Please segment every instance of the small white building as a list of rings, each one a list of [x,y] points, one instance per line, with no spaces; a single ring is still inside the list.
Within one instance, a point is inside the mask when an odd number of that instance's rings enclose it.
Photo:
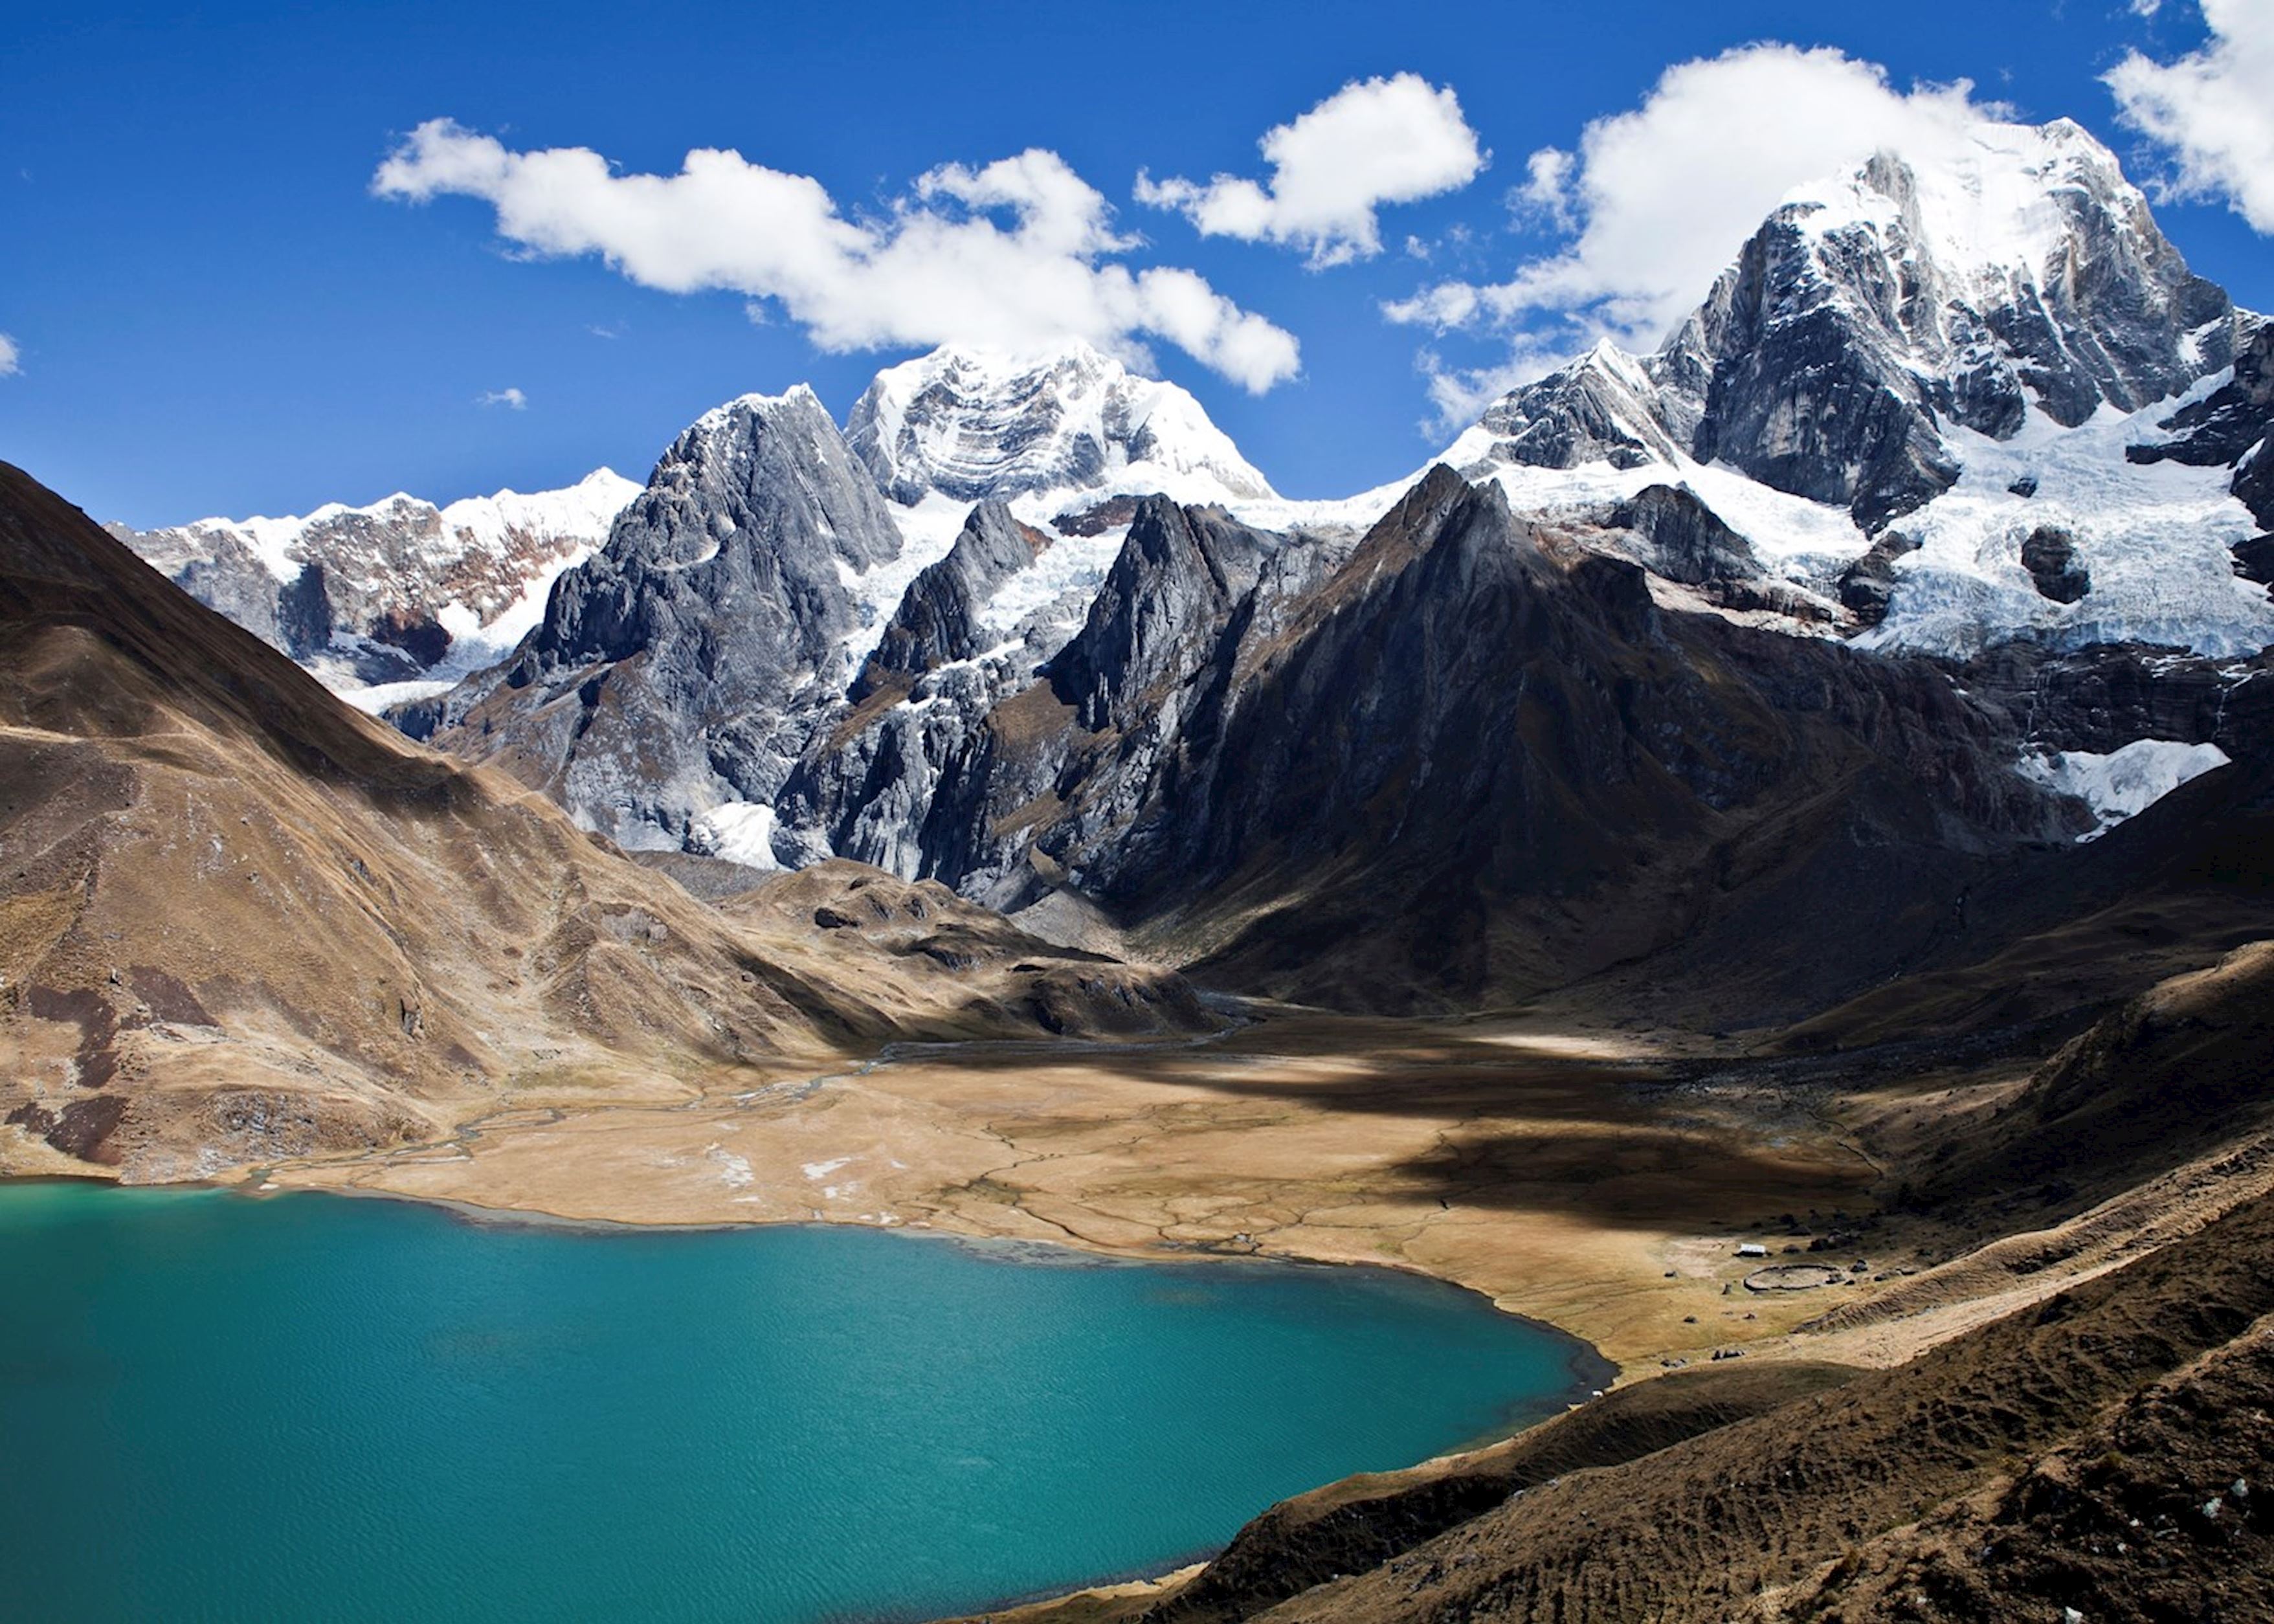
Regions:
[[[1736,1254],[1740,1258],[1766,1258],[1770,1254],[1766,1244],[1754,1243],[1739,1244]]]

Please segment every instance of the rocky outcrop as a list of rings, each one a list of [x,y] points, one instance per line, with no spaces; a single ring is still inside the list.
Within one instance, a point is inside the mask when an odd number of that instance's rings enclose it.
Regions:
[[[2274,534],[2250,538],[2232,548],[2236,572],[2244,578],[2263,584],[2274,583]],[[2269,492],[2270,499],[2274,499],[2274,492]]]
[[[2090,571],[2077,560],[2075,538],[2067,530],[2055,526],[2038,526],[2023,542],[2019,553],[2022,568],[2028,572],[2040,595],[2058,604],[2074,604],[2092,590]]]
[[[2274,322],[2261,322],[2251,342],[2236,353],[2230,377],[2215,390],[2161,421],[2157,426],[2169,438],[2127,447],[2127,456],[2135,462],[2150,463],[2168,459],[2195,467],[2234,465],[2258,446],[2274,425]]]
[[[857,704],[896,678],[915,678],[946,664],[975,658],[984,650],[980,614],[999,587],[1030,565],[1051,543],[1050,535],[1019,523],[1002,502],[991,500],[976,504],[945,559],[922,570],[907,589],[850,693]]]
[[[2196,467],[2232,466],[2237,469],[2233,489],[2262,525],[2274,527],[2274,458],[2266,450],[2269,435],[2274,432],[2274,321],[2261,321],[2251,342],[2236,355],[2231,377],[2217,389],[2157,425],[2169,438],[2127,447],[2126,455],[2141,464],[2169,460]]]
[[[1692,588],[1704,601],[1730,611],[1767,613],[1788,621],[1834,621],[1841,616],[1830,599],[1768,571],[1747,539],[1729,526],[1688,485],[1653,485],[1609,509],[1606,522],[1612,530],[1626,532],[1633,539],[1623,553],[1660,579]]]
[[[1896,560],[1919,549],[1920,543],[1902,532],[1893,529],[1882,531],[1864,554],[1842,572],[1836,585],[1840,601],[1864,628],[1877,625],[1886,618],[1894,589]]]
[[[435,742],[498,763],[557,796],[580,820],[635,849],[681,846],[701,814],[726,803],[772,801],[805,748],[817,717],[843,694],[862,626],[847,577],[896,558],[902,542],[878,492],[812,393],[801,387],[779,397],[749,396],[708,414],[675,440],[598,554],[556,583],[543,622],[507,665],[467,681],[440,710]]]
[[[1483,455],[1494,462],[1566,470],[1599,461],[1623,470],[1673,460],[1689,447],[1696,425],[1696,413],[1653,359],[1638,359],[1604,342],[1570,366],[1505,395],[1485,411],[1477,426],[1490,440]]]
[[[2248,661],[2179,657],[2169,650],[2134,645],[2103,645],[2059,654],[2018,642],[1985,653],[1959,669],[1958,680],[1978,702],[2004,708],[2025,747],[2034,752],[2086,752],[2105,756],[2142,739],[2218,746],[2233,759],[2274,764],[2274,654],[2263,653]]]
[[[1612,527],[1630,530],[1647,545],[1646,568],[1668,580],[1697,586],[1746,580],[1761,574],[1760,561],[1747,540],[1727,524],[1686,485],[1653,485],[1614,509],[1608,520]]]
[[[2239,469],[2232,489],[2262,525],[2274,526],[2274,432],[2263,441]]]

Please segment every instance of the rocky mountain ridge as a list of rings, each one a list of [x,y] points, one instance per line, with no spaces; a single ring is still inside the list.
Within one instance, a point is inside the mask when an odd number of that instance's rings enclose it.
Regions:
[[[1472,477],[1497,477],[1527,506],[1630,500],[1643,482],[1687,485],[1760,552],[1762,566],[1738,609],[1796,587],[1821,605],[1846,599],[1846,573],[1879,543],[1871,642],[1963,658],[2015,636],[2078,648],[2097,642],[2157,642],[2210,654],[2253,652],[2274,635],[2265,596],[2231,580],[2256,527],[2240,502],[2265,413],[2248,400],[2260,321],[2187,267],[2110,152],[2065,119],[2044,126],[1990,125],[1963,151],[1927,160],[1884,152],[1850,172],[1795,190],[1749,240],[1695,312],[1651,356],[1630,356],[1608,344],[1495,403],[1444,457]],[[2046,592],[2020,556],[2031,538],[2050,528],[2066,535],[2082,566],[2071,596]],[[2218,429],[2203,431],[2204,399],[2222,391]],[[2185,458],[2153,452],[2177,433],[2194,448]],[[2166,459],[2202,473],[2139,471]],[[1847,509],[1851,528],[1823,523],[1833,507]]]
[[[113,524],[111,533],[201,602],[222,613],[350,696],[378,687],[370,706],[400,696],[399,684],[440,678],[446,682],[497,659],[540,620],[553,579],[591,553],[641,486],[602,468],[571,487],[530,494],[508,490],[440,506],[400,492],[363,507],[328,504],[302,517],[210,519],[144,532]]]
[[[395,716],[418,736],[510,770],[628,848],[688,852],[763,869],[848,856],[988,900],[1138,932],[1166,956],[1277,963],[1255,936],[1287,901],[1381,883],[1382,852],[1354,853],[1348,830],[1370,828],[1422,866],[1397,883],[1453,891],[1467,836],[1436,804],[1525,785],[1523,817],[1660,820],[1694,798],[1706,812],[1666,832],[1682,870],[1748,793],[1790,779],[1798,693],[1842,722],[1819,751],[1894,751],[1894,783],[1946,773],[1920,861],[1949,877],[2002,844],[2082,837],[2258,741],[2225,704],[2274,635],[2274,602],[2248,574],[2265,421],[2266,329],[2188,271],[2108,152],[2075,125],[2000,126],[1964,153],[1875,159],[1791,195],[1755,233],[1690,320],[1647,357],[1605,346],[1504,399],[1412,483],[1333,504],[1277,499],[1189,397],[1082,347],[1028,357],[951,349],[885,371],[840,430],[808,390],[732,402],[683,433],[593,558],[561,575],[544,620],[507,661]],[[1566,656],[1614,693],[1656,659],[1733,672],[1703,710],[1681,681],[1607,713],[1545,667],[1454,653],[1380,607],[1394,599],[1403,618],[1573,643]],[[2048,670],[2082,660],[2218,702],[2144,704],[2169,733],[2081,725],[2040,690],[2022,711],[1999,676],[2018,649]],[[1487,863],[1519,914],[1547,891],[1606,899],[1638,881],[1573,831]],[[1635,733],[1743,737],[1673,801],[1613,810],[1598,798],[1620,772],[1700,771]],[[1496,904],[1449,930],[1476,954],[1442,997],[1533,974],[1496,957]],[[1483,500],[1500,500],[1440,561],[1411,515]],[[1416,688],[1486,682],[1465,720]],[[1310,690],[1341,695],[1332,729],[1306,735]],[[1517,763],[1490,761],[1491,728],[1527,740]],[[1853,838],[1817,825],[1824,863]],[[1844,639],[1860,652],[1826,665],[1821,643]]]

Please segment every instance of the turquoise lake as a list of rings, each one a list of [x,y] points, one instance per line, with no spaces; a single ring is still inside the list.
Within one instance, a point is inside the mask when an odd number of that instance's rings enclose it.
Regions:
[[[923,1618],[1171,1565],[1217,1546],[1271,1501],[1353,1471],[1400,1466],[1551,1411],[1606,1370],[1580,1343],[1495,1312],[1475,1295],[1392,1271],[1214,1261],[1125,1263],[1065,1252],[818,1226],[671,1232],[475,1222],[436,1207],[382,1199],[0,1184],[0,1613],[12,1620],[742,1620],[760,1624]]]

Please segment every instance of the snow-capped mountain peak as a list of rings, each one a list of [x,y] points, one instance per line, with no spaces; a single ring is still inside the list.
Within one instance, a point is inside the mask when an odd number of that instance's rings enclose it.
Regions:
[[[953,344],[882,371],[852,410],[847,432],[853,447],[892,500],[912,506],[935,492],[961,502],[1062,490],[1068,495],[1166,492],[1186,502],[1270,497],[1272,489],[1189,394],[1174,384],[1141,378],[1084,342],[1045,351],[1020,353]]]
[[[2088,210],[2116,216],[2136,235],[2154,231],[2142,195],[2127,181],[2113,154],[2073,121],[2060,120],[2041,127],[2015,124],[1979,125],[1946,153],[1921,155],[1886,150],[1851,170],[1804,184],[1788,194],[1781,207],[1809,212],[1809,228],[1820,233],[1850,223],[1901,224],[1907,237],[1946,274],[2016,271],[2036,281],[2044,277],[2070,241],[2075,215]]]
[[[570,487],[535,493],[504,490],[440,506],[402,492],[362,506],[327,503],[304,515],[210,518],[144,533],[115,525],[113,532],[177,583],[304,663],[355,703],[375,705],[402,695],[402,684],[441,681],[497,658],[538,620],[553,579],[591,553],[641,486],[603,467]]]
[[[1720,604],[1800,608],[1813,627],[1857,629],[1823,614],[1835,602],[1864,620],[1867,643],[1961,655],[2016,635],[2062,647],[2136,639],[2222,654],[2257,648],[2274,628],[2264,591],[2234,574],[2255,530],[2236,458],[2263,430],[2266,395],[2231,371],[2258,327],[2219,288],[2191,273],[2109,149],[2072,120],[2039,126],[1980,122],[1911,151],[1886,151],[1787,193],[1696,310],[1655,354],[1637,357],[1604,344],[1495,402],[1444,457],[1469,477],[1494,477],[1529,511],[1608,515],[1614,546],[1690,586],[1706,511],[1745,544],[1761,575],[1726,545],[1704,590]],[[1672,545],[1640,527],[1681,517]]]
[[[2192,274],[2112,153],[2080,126],[2065,119],[2043,126],[1982,123],[1937,152],[1879,154],[1852,169],[1796,189],[1758,231],[1666,353],[1690,350],[1712,377],[1704,449],[1820,462],[1773,430],[1782,393],[1803,386],[1818,354],[1837,343],[1872,374],[1856,382],[1886,389],[1924,423],[1910,455],[1882,470],[1902,485],[1868,522],[1948,484],[1949,468],[1928,441],[1946,422],[2007,440],[2034,408],[2067,428],[2082,425],[2105,405],[2127,414],[2184,391],[2202,373],[2230,363],[2241,331],[2225,291]],[[1795,474],[1826,486],[1823,500],[1848,500],[1844,478],[1829,464]]]

